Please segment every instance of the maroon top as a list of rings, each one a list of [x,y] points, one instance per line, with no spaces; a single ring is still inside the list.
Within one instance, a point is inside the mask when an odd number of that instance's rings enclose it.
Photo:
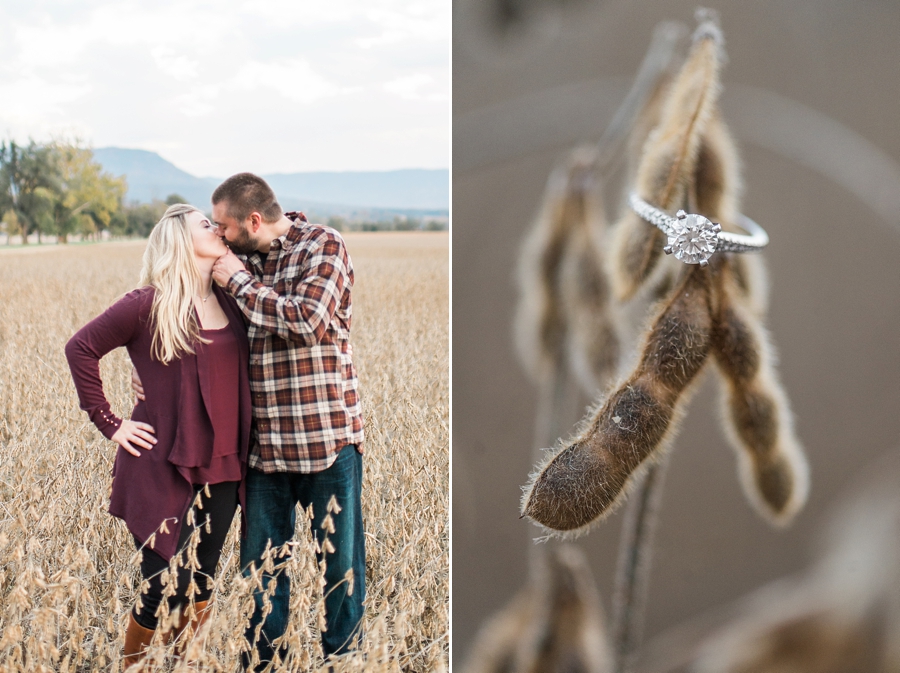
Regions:
[[[148,423],[154,427],[157,444],[150,450],[139,449],[141,457],[134,457],[119,446],[114,463],[110,513],[125,521],[130,530],[142,544],[155,532],[154,550],[167,560],[174,554],[183,518],[193,497],[192,483],[182,475],[181,469],[198,467],[197,452],[209,455],[214,451],[214,432],[211,417],[212,394],[209,377],[199,376],[197,355],[186,354],[167,365],[151,357],[152,332],[149,318],[155,289],[149,286],[130,292],[76,333],[66,345],[65,350],[81,405],[104,436],[111,438],[121,424],[104,396],[98,361],[107,353],[122,345],[126,348],[144,387],[146,399],[133,407],[132,420]],[[238,417],[239,437],[238,455],[245,475],[252,416],[248,375],[249,348],[243,320],[234,300],[214,284],[213,289],[229,320],[229,328],[237,341],[239,353]],[[239,495],[243,510],[245,488],[242,480]],[[168,533],[158,530],[164,520],[167,524]]]
[[[214,432],[213,444],[197,444],[193,446],[197,467],[179,467],[181,474],[193,484],[212,484],[229,481],[241,481],[243,474],[239,452],[239,383],[240,353],[238,341],[231,329],[227,327],[215,330],[201,329],[201,336],[212,342],[208,344],[199,344],[197,348],[197,368],[201,383],[201,390],[208,390],[211,394],[207,404]]]

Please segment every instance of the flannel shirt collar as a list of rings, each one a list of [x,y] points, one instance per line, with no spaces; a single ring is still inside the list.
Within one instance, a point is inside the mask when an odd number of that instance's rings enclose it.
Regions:
[[[309,223],[304,213],[292,211],[284,214],[288,219],[292,221],[293,225],[285,234],[273,240],[271,249],[282,249],[289,252],[293,248],[295,244],[301,240],[303,231],[303,225]],[[262,253],[256,251],[246,255],[237,255],[242,262],[249,263],[258,268],[260,273],[262,273]],[[277,246],[273,244],[277,242]]]
[[[273,245],[277,240],[280,248],[286,251],[290,251],[296,243],[301,240],[303,227],[308,221],[304,213],[293,211],[284,214],[288,219],[292,221],[293,225],[285,234],[273,240]]]

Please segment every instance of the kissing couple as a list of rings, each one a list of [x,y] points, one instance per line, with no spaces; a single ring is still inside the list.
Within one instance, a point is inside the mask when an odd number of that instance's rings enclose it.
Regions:
[[[211,583],[238,504],[241,508],[241,569],[246,577],[263,567],[266,550],[284,545],[294,536],[296,504],[312,509],[311,531],[316,536],[319,562],[326,547],[324,587],[326,628],[321,633],[325,658],[356,648],[361,637],[365,583],[365,553],[361,503],[363,420],[350,340],[353,268],[342,237],[331,228],[308,223],[303,213],[283,212],[270,186],[259,176],[244,172],[226,179],[212,194],[212,222],[196,207],[184,204],[171,205],[149,235],[139,285],[82,328],[66,343],[66,354],[82,408],[103,435],[117,444],[109,512],[125,522],[141,555],[141,576],[149,588],[131,611],[125,638],[125,666],[139,663],[158,626],[163,602],[181,617],[172,634],[181,653],[210,614]],[[291,583],[281,564],[262,575],[264,588],[275,578],[275,595],[265,599],[263,590],[255,590],[255,607],[246,636],[252,647],[242,662],[246,670],[262,670],[277,653],[284,658],[287,645],[275,641],[287,631]],[[137,398],[130,420],[116,417],[106,399],[99,371],[99,359],[117,347],[125,347],[134,366],[133,383]],[[180,563],[174,596],[162,586],[162,574],[199,532],[196,554],[199,571]],[[272,610],[264,617],[264,600]]]

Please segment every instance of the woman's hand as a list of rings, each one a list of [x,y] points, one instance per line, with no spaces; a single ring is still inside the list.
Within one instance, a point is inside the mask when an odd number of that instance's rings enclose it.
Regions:
[[[158,442],[153,435],[155,432],[154,428],[148,424],[129,420],[123,420],[121,425],[111,439],[132,455],[139,458],[141,454],[132,444],[149,450]]]

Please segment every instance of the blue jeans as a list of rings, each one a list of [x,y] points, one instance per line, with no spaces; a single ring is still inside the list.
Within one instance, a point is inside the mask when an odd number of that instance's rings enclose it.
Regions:
[[[362,457],[353,445],[345,445],[332,466],[318,473],[266,473],[250,468],[246,480],[247,536],[241,543],[241,565],[245,576],[249,575],[249,565],[262,566],[261,558],[269,542],[273,548],[283,545],[293,537],[296,522],[295,506],[298,502],[304,509],[313,506],[312,531],[321,546],[326,533],[321,527],[330,500],[333,496],[340,507],[340,513],[331,513],[335,532],[327,535],[335,550],[326,554],[325,587],[326,630],[321,633],[324,655],[339,654],[353,648],[354,641],[361,637],[365,580],[365,554],[361,507]],[[262,620],[263,595],[260,591],[255,594],[256,605],[246,636],[251,645],[256,647],[262,662],[269,662],[273,655],[272,642],[286,631],[289,617],[290,581],[286,573],[277,569],[271,574],[265,573],[264,587],[273,576],[277,581],[275,593],[270,599],[272,611]],[[351,595],[344,575],[353,569],[353,590]],[[255,627],[263,621],[259,642],[254,642]],[[317,553],[318,561],[322,560],[321,553]],[[275,558],[276,565],[282,560]]]

